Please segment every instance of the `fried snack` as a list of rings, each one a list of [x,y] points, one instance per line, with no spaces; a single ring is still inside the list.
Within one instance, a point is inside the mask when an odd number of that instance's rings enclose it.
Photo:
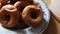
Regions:
[[[43,20],[43,16],[42,9],[34,5],[28,5],[30,6],[26,6],[23,11],[22,13],[22,17],[26,24],[33,27],[37,27],[41,25]]]
[[[29,2],[25,1],[17,1],[14,5],[19,11],[20,12],[22,13],[23,9],[28,5],[29,5]]]
[[[29,5],[29,2],[25,1],[17,1],[14,5],[19,11],[19,16],[18,23],[17,27],[21,29],[27,27],[27,26],[21,16],[23,16],[21,14],[24,8],[28,5]]]
[[[11,28],[17,25],[18,19],[19,13],[18,15],[18,10],[16,9],[17,8],[12,5],[6,5],[2,7],[0,11],[0,21],[2,25],[8,28]]]

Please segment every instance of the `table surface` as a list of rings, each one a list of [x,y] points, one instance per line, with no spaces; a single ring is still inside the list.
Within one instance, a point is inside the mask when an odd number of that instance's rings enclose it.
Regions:
[[[48,6],[51,11],[51,18],[50,23],[48,27],[44,33],[42,34],[60,34],[60,11],[59,13],[60,9],[60,4],[59,6],[60,0],[44,0],[45,2]],[[58,20],[59,20],[59,21],[58,22]]]

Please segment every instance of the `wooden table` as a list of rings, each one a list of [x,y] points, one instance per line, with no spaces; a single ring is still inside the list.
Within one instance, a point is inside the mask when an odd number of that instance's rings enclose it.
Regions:
[[[48,28],[46,30],[43,34],[60,34],[60,11],[59,13],[60,9],[60,4],[59,6],[60,0],[44,0],[48,6],[51,12],[51,18]]]

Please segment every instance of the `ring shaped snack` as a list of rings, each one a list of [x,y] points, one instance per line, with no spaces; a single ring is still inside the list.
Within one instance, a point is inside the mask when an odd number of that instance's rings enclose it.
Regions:
[[[23,11],[22,13],[22,17],[26,24],[33,27],[37,27],[42,24],[43,18],[43,16],[42,9],[34,5],[28,5],[30,6],[26,6]]]
[[[14,5],[19,11],[19,17],[17,27],[21,29],[27,27],[27,26],[23,20],[21,16],[21,13],[24,7],[28,5],[29,3],[25,1],[17,1]],[[21,12],[20,13],[20,11],[21,11]]]
[[[15,7],[12,5],[6,5],[2,7],[0,11],[0,21],[2,25],[8,28],[11,28],[17,25],[18,18],[19,14],[18,16],[18,12],[16,8],[17,7]]]
[[[19,16],[18,23],[17,27],[21,29],[27,27],[27,25],[26,25],[24,20],[23,20],[21,16],[23,16],[21,14],[24,8],[28,5],[29,5],[29,2],[25,1],[18,1],[13,5],[19,10],[18,13],[19,11]]]
[[[22,12],[24,8],[28,5],[29,5],[29,2],[25,1],[17,1],[14,5],[18,10]]]

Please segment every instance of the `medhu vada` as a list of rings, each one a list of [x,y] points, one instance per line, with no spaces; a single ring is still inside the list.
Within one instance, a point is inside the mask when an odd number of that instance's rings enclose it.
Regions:
[[[17,8],[12,5],[6,5],[2,7],[0,11],[0,21],[2,25],[8,28],[11,28],[17,25],[18,17],[19,16]]]
[[[21,12],[22,12],[24,8],[28,5],[29,5],[29,2],[25,1],[18,1],[13,5]]]
[[[30,6],[26,6],[23,11],[22,13],[22,17],[26,24],[33,27],[37,27],[42,24],[43,18],[43,16],[42,9],[34,5],[28,5]]]
[[[24,10],[24,6],[25,8],[28,4],[29,6],[29,2],[25,1],[18,1],[13,5],[18,9],[19,15],[19,17],[17,27],[21,29],[25,28],[26,27],[28,26],[26,25],[24,20],[23,20],[21,16],[22,16],[22,11]]]

